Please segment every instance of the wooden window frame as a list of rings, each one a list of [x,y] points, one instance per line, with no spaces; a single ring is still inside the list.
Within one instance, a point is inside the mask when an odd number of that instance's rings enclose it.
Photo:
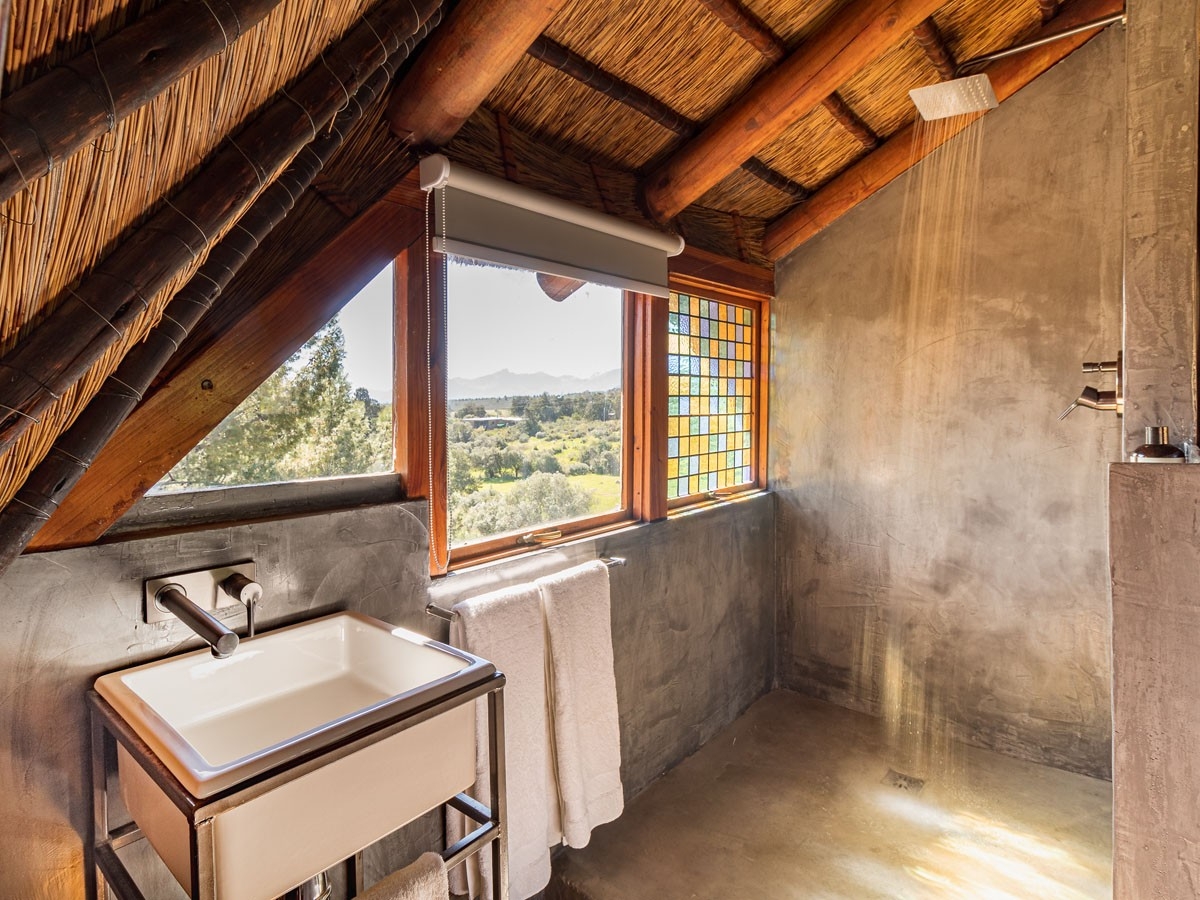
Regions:
[[[430,505],[430,573],[434,577],[459,569],[606,532],[640,522],[660,520],[675,512],[756,492],[766,487],[767,453],[767,380],[769,344],[769,295],[757,290],[762,280],[749,280],[749,287],[728,284],[686,272],[671,274],[670,289],[751,308],[757,317],[758,335],[754,393],[754,482],[735,489],[715,500],[707,494],[667,501],[667,298],[625,291],[623,313],[622,509],[554,524],[542,530],[559,532],[553,539],[525,544],[517,532],[459,546],[447,553],[446,385],[447,333],[444,301],[444,267],[438,253],[431,257],[423,238],[401,252],[395,262],[397,304],[393,411],[395,424],[395,466],[408,499],[426,498]],[[427,315],[426,271],[432,281],[431,323]],[[434,412],[434,430],[430,441],[430,406]],[[435,337],[427,359],[427,334]],[[428,463],[432,444],[433,466]]]
[[[668,510],[673,512],[721,502],[765,490],[767,486],[768,445],[767,440],[769,351],[770,297],[759,292],[718,283],[701,278],[681,274],[670,277],[669,286],[671,291],[732,304],[753,310],[755,318],[756,335],[752,398],[754,418],[751,430],[753,445],[753,477],[750,482],[717,491],[679,497],[666,501]],[[663,419],[665,429],[667,392],[666,387],[666,324],[664,315],[662,367],[664,374],[663,401]],[[666,438],[663,434],[663,463],[659,479],[665,490],[667,478],[666,453]]]

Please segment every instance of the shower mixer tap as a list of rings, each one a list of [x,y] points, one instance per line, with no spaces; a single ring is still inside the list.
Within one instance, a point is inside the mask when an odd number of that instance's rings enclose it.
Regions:
[[[1060,422],[1078,407],[1116,412],[1117,416],[1123,416],[1123,354],[1118,352],[1116,360],[1106,361],[1084,361],[1081,370],[1086,374],[1113,372],[1116,377],[1116,385],[1114,390],[1100,390],[1089,385],[1084,387],[1078,398],[1058,416]]]

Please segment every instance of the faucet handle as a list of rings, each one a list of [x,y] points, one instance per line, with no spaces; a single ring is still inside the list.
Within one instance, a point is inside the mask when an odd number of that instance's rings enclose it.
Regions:
[[[230,597],[248,606],[259,601],[263,593],[262,586],[240,573],[234,573],[223,580],[220,584],[221,589]]]
[[[255,636],[256,623],[255,618],[256,605],[263,595],[263,589],[261,585],[242,574],[235,572],[220,582],[220,588],[229,596],[245,605],[247,612],[247,637],[251,638]]]

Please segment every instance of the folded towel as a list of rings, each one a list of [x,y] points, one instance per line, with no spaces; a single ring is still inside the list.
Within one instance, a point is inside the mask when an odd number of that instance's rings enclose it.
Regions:
[[[592,828],[616,818],[623,811],[623,791],[620,774],[621,752],[611,630],[608,566],[597,560],[536,581],[542,596],[549,641],[551,713],[554,754],[560,798],[561,825],[566,845],[579,848],[588,845]]]
[[[457,614],[451,626],[451,643],[492,662],[508,678],[504,690],[505,753],[507,793],[507,821],[509,893],[511,900],[523,900],[544,889],[550,878],[550,860],[548,835],[551,831],[549,811],[554,801],[545,682],[545,631],[538,588],[528,583],[465,600],[453,606]],[[476,707],[476,782],[471,794],[487,806],[491,803],[486,700],[480,699]],[[454,884],[456,893],[491,896],[490,853],[475,854],[466,866],[466,885],[456,870]],[[457,840],[477,826],[451,810],[446,817],[450,841]]]
[[[407,867],[392,873],[360,895],[361,900],[447,900],[449,893],[446,865],[441,856],[434,852],[427,852]]]

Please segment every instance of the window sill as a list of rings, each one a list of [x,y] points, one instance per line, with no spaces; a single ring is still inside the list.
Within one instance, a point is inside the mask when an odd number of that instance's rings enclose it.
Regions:
[[[758,497],[771,492],[767,487],[749,486],[724,496],[718,497],[701,496],[694,499],[685,498],[669,502],[668,517],[675,517],[743,501]]]
[[[511,538],[485,542],[472,546],[452,549],[448,573],[433,576],[437,579],[446,575],[470,570],[497,562],[532,555],[544,550],[551,550],[622,530],[639,523],[623,512],[604,517],[602,521],[584,522],[580,526],[564,532],[561,537],[552,541],[514,545]]]
[[[103,540],[145,537],[169,532],[216,525],[239,524],[405,500],[400,477],[393,472],[373,475],[341,476],[300,481],[163,493],[145,496],[105,533]]]

